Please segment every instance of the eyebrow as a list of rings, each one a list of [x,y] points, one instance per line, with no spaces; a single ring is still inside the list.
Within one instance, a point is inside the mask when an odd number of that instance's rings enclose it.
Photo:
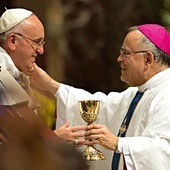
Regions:
[[[126,51],[131,51],[127,49],[123,46],[121,46],[121,50],[122,49]]]

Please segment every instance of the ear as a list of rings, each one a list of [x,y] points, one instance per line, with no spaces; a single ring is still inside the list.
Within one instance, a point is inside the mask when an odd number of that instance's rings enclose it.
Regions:
[[[148,51],[145,56],[145,65],[151,65],[154,61],[155,60],[154,57],[153,53],[149,51]]]
[[[148,51],[145,55],[145,60],[144,58],[145,62],[145,67],[144,65],[145,70],[147,70],[151,67],[154,62],[155,58],[154,60],[154,56],[152,52]]]
[[[9,34],[7,41],[7,43],[9,47],[11,50],[15,50],[16,48],[16,38],[15,34],[11,33],[13,34]]]

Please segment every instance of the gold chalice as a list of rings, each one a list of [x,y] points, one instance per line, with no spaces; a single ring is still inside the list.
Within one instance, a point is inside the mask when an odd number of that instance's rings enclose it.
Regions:
[[[79,101],[78,104],[80,110],[81,116],[86,123],[87,121],[87,125],[89,125],[93,123],[96,119],[98,115],[98,111],[100,106],[100,101],[98,100],[86,100],[82,101]],[[102,152],[98,150],[93,146],[87,146],[84,151],[83,153],[83,157],[87,160],[91,161],[92,160],[102,160],[106,159]]]

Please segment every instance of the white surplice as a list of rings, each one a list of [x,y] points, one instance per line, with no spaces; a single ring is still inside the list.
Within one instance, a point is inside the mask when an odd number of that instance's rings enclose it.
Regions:
[[[0,49],[0,90],[1,94],[0,99],[0,104],[3,105],[11,105],[26,101],[28,101],[28,106],[33,109],[36,109],[39,105],[36,99],[35,98],[30,86],[29,78],[23,73],[18,70],[14,64],[11,58],[7,53],[1,46]],[[17,80],[21,80],[25,88],[24,90],[19,83],[18,84]]]
[[[70,123],[70,126],[79,125],[84,125],[86,124],[81,117],[78,106],[78,101],[80,100],[93,99],[100,100],[100,107],[99,114],[97,119],[94,123],[104,124],[117,136],[118,131],[128,109],[131,102],[137,91],[145,91],[143,96],[139,102],[134,112],[128,128],[126,134],[126,138],[120,138],[118,149],[121,151],[125,158],[128,169],[139,170],[165,170],[170,169],[170,160],[169,162],[170,154],[170,69],[166,69],[153,77],[143,85],[139,87],[130,87],[126,90],[120,93],[116,92],[112,92],[107,95],[100,92],[94,93],[96,94],[91,94],[84,90],[72,87],[67,85],[61,84],[59,90],[55,95],[57,99],[57,127],[60,127],[67,119]],[[97,145],[96,147],[103,152],[106,156],[106,160],[96,161],[89,162],[91,163],[90,170],[110,170],[113,152],[105,149]],[[122,170],[122,163],[120,163],[119,169]]]

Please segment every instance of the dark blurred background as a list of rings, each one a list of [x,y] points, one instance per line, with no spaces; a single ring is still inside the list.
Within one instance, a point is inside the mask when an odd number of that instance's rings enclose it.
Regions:
[[[4,12],[4,7],[10,8],[17,7],[22,7],[33,11],[40,19],[44,25],[46,36],[45,53],[37,59],[37,64],[45,70],[55,79],[63,83],[66,83],[74,86],[83,88],[91,92],[101,91],[107,94],[111,91],[123,91],[127,86],[127,84],[120,82],[120,68],[117,59],[121,45],[127,30],[130,26],[148,23],[155,23],[163,25],[168,28],[170,25],[170,1],[168,0],[122,0],[56,0],[50,0],[46,1],[38,0],[1,0],[0,5],[0,14]]]

